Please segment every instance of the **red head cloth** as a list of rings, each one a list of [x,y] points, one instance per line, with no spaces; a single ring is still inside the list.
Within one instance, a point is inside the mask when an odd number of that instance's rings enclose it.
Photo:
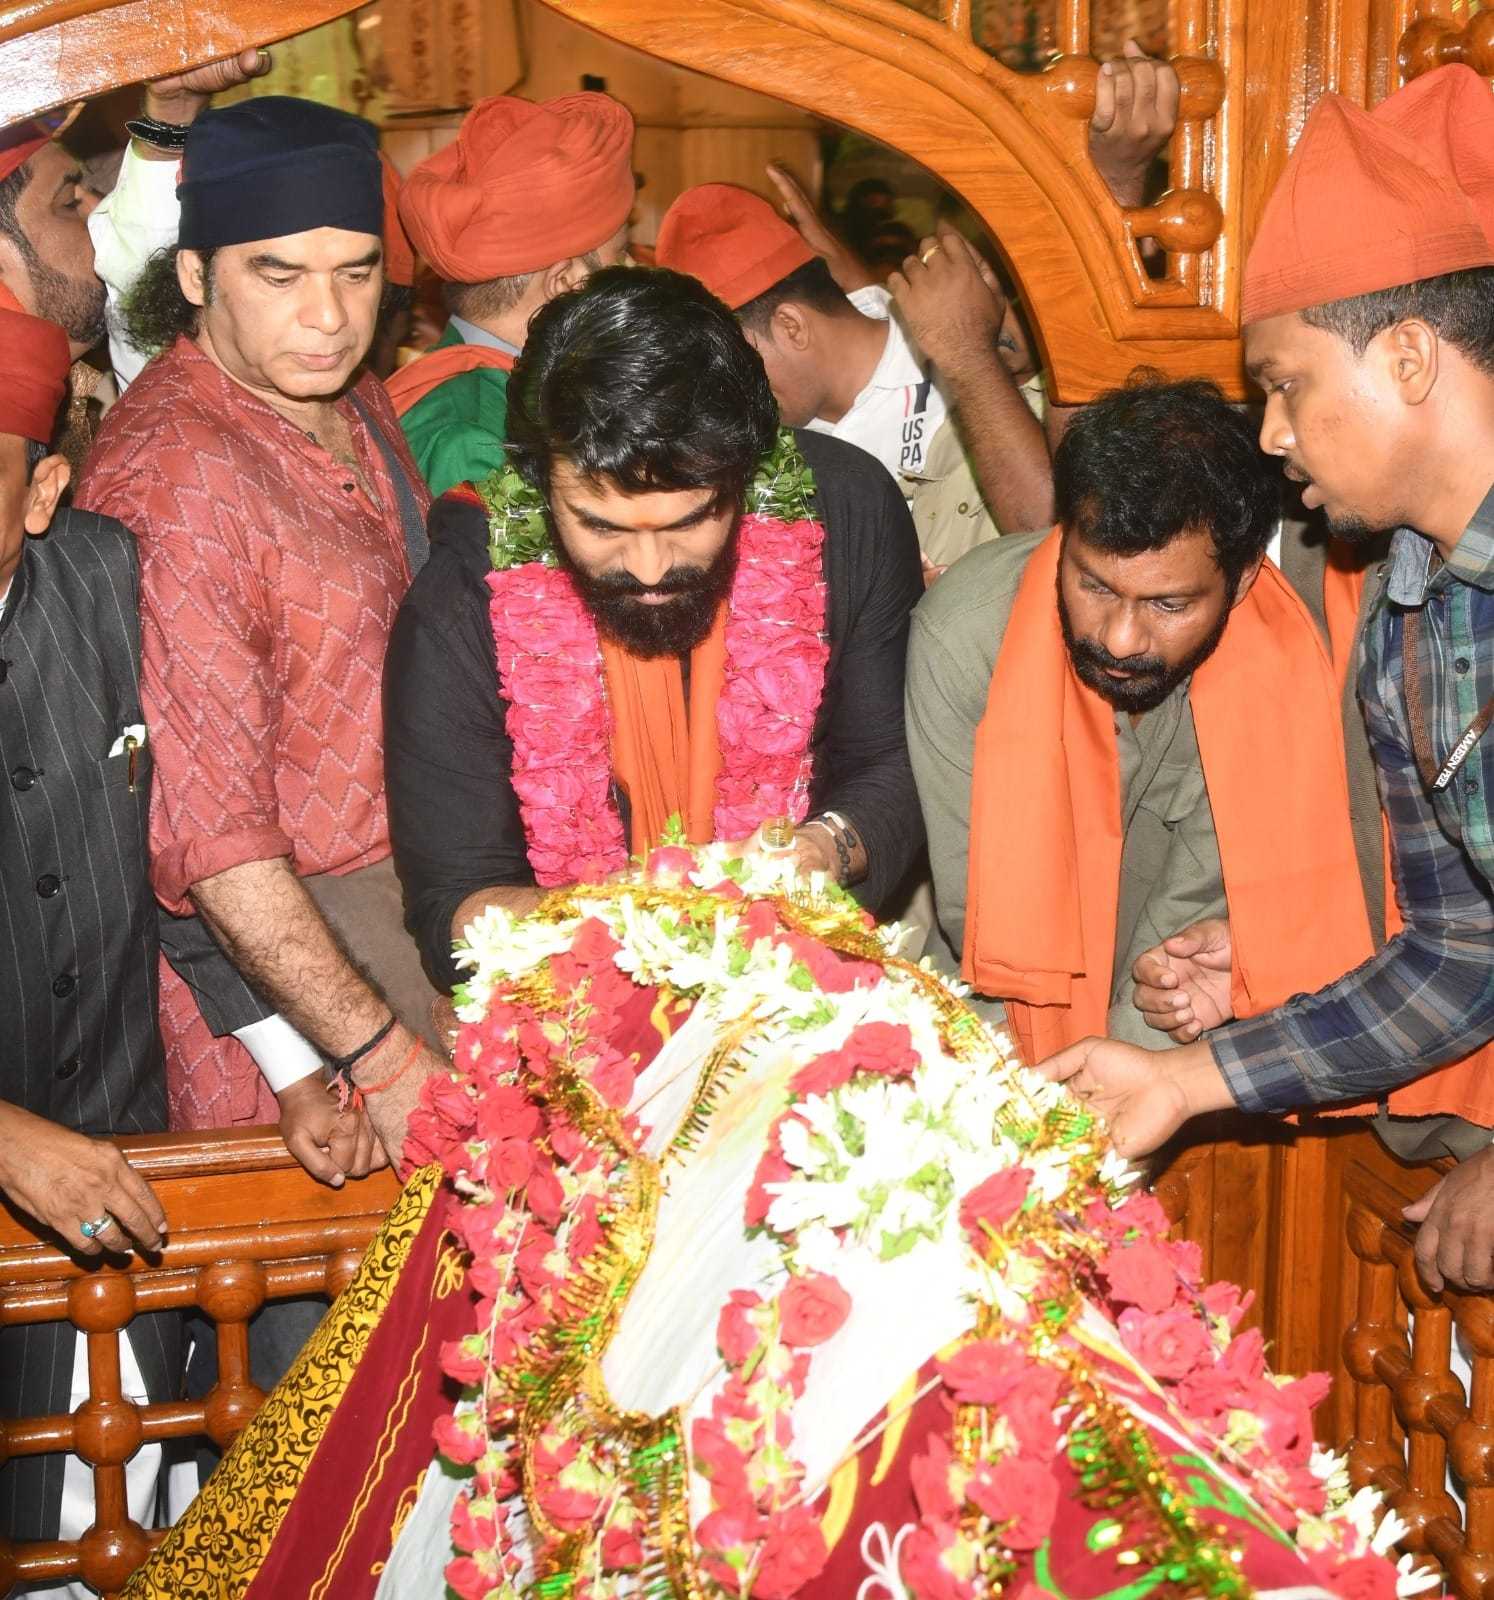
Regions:
[[[586,92],[538,104],[508,95],[479,101],[467,115],[454,142],[416,166],[405,179],[398,209],[416,249],[446,282],[473,283],[531,272],[597,248],[623,227],[634,203],[635,183],[632,165],[633,120],[627,109],[608,95]]]
[[[661,223],[655,251],[656,264],[696,277],[731,309],[735,311],[816,257],[801,235],[764,200],[746,189],[727,184],[707,184],[687,190],[670,206]]]
[[[384,273],[387,283],[408,288],[413,285],[415,273],[415,253],[400,218],[398,208],[402,185],[398,171],[387,155],[381,153],[384,212],[383,246],[384,250]]]
[[[1487,137],[1489,91],[1468,68],[1448,67],[1428,74],[1391,97],[1371,115],[1339,95],[1325,95],[1313,109],[1266,207],[1246,265],[1242,297],[1243,324],[1464,269],[1494,263],[1494,250],[1467,185],[1473,140]],[[1410,97],[1412,135],[1401,127],[1405,98]]]
[[[12,292],[0,283],[0,434],[14,434],[46,444],[50,441],[71,365],[71,352],[67,337],[62,327],[24,312]]]
[[[29,120],[0,131],[0,182],[10,176],[27,160],[51,140],[52,135],[38,123]]]

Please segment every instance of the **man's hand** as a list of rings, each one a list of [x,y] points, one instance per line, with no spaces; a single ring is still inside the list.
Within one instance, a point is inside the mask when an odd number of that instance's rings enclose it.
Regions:
[[[1418,1224],[1414,1255],[1419,1275],[1429,1290],[1436,1293],[1446,1285],[1478,1292],[1494,1288],[1494,1147],[1462,1161],[1418,1201],[1402,1210],[1405,1220]]]
[[[1097,80],[1095,106],[1090,121],[1089,146],[1091,159],[1119,205],[1136,207],[1142,203],[1145,175],[1150,162],[1169,140],[1176,125],[1180,94],[1178,76],[1169,62],[1148,57],[1134,39],[1126,42],[1123,56],[1102,63]]]
[[[355,1065],[352,1075],[354,1083],[366,1094],[365,1111],[388,1159],[398,1168],[402,1159],[409,1115],[418,1106],[424,1081],[434,1074],[450,1072],[450,1062],[400,1024],[383,1044]]]
[[[166,1235],[165,1213],[149,1185],[129,1166],[121,1152],[111,1142],[82,1135],[7,1103],[0,1103],[0,1191],[36,1220],[55,1232],[68,1250],[90,1257],[103,1250],[128,1251],[131,1239],[143,1252],[160,1250]],[[79,1231],[84,1222],[94,1223],[107,1216],[111,1220],[91,1239]]]
[[[1195,923],[1139,956],[1133,966],[1134,1005],[1151,1027],[1166,1033],[1178,1043],[1190,1043],[1207,1029],[1216,1027],[1233,1017],[1231,986],[1232,944],[1228,920],[1216,918]]]
[[[340,1111],[337,1092],[324,1083],[320,1072],[314,1072],[276,1094],[281,1113],[278,1129],[289,1150],[313,1178],[335,1188],[342,1187],[347,1177],[360,1178],[389,1163],[365,1112],[352,1106]]]
[[[887,284],[913,341],[941,372],[954,377],[976,364],[983,371],[996,353],[996,343],[1008,309],[998,281],[973,246],[956,230],[944,224],[935,236],[922,240],[919,255],[907,257],[901,270],[890,275]]]
[[[1160,1148],[1190,1117],[1231,1106],[1232,1099],[1212,1055],[1201,1045],[1178,1051],[1153,1052],[1118,1041],[1091,1037],[1063,1049],[1036,1066],[1046,1077],[1064,1083],[1092,1111],[1105,1120],[1116,1151],[1124,1157],[1138,1157]]]
[[[769,163],[765,171],[780,195],[787,218],[800,233],[808,247],[824,259],[838,287],[847,294],[856,289],[875,284],[877,280],[857,254],[836,235],[813,204],[804,188],[787,168],[778,163]]]
[[[243,84],[269,71],[271,64],[269,51],[251,48],[234,56],[146,84],[143,100],[143,114],[156,120],[176,124],[190,124],[215,94]],[[174,152],[170,159],[180,159]]]

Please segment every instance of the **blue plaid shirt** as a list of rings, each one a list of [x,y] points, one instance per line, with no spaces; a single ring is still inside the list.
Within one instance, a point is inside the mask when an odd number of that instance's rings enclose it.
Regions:
[[[1395,884],[1406,927],[1371,959],[1318,994],[1295,997],[1271,1012],[1215,1030],[1208,1039],[1234,1099],[1246,1110],[1272,1112],[1343,1100],[1372,1100],[1436,1067],[1457,1059],[1494,1037],[1494,770],[1494,728],[1475,746],[1447,788],[1429,796],[1414,761],[1403,684],[1403,617],[1408,608],[1422,610],[1420,651],[1428,736],[1439,767],[1494,690],[1494,493],[1491,489],[1446,563],[1433,570],[1433,545],[1411,529],[1399,529],[1391,544],[1385,584],[1366,630],[1358,687],[1392,836]]]

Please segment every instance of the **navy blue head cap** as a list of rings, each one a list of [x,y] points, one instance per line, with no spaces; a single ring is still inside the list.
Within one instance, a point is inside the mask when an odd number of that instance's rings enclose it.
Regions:
[[[327,226],[381,237],[385,218],[376,128],[367,120],[319,103],[286,96],[263,96],[205,112],[193,123],[187,138],[177,193],[181,205],[180,246],[200,250],[276,238]]]

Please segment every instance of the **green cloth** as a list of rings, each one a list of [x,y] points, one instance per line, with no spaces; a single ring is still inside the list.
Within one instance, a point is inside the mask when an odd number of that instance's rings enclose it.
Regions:
[[[463,481],[480,482],[505,463],[507,371],[489,367],[455,375],[439,385],[406,412],[401,421],[412,454],[433,495],[439,495]],[[465,342],[450,323],[433,349],[440,349]]]
[[[1005,628],[1027,560],[1046,534],[1010,536],[978,546],[933,585],[914,612],[907,670],[907,733],[915,778],[925,816],[938,922],[955,953],[963,944],[974,745]],[[1149,1049],[1169,1048],[1171,1040],[1147,1026],[1132,1004],[1131,966],[1141,953],[1193,921],[1227,914],[1221,863],[1185,684],[1133,725],[1128,715],[1116,716],[1123,837],[1108,1033]]]

